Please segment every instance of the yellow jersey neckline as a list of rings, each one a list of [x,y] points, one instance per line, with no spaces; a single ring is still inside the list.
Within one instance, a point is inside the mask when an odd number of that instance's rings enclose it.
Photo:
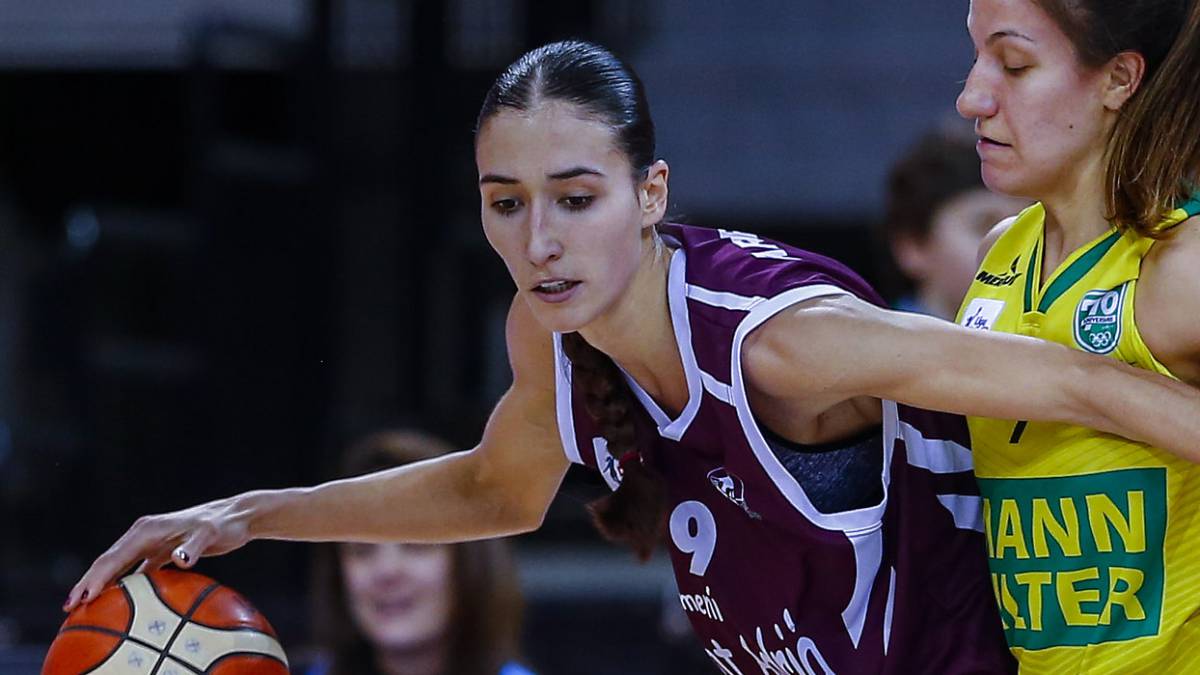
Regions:
[[[1024,309],[1025,313],[1036,311],[1045,314],[1056,300],[1077,283],[1100,261],[1122,236],[1122,231],[1112,227],[1086,244],[1075,249],[1063,260],[1047,278],[1044,288],[1041,280],[1043,265],[1045,226],[1045,218],[1043,209],[1027,271]]]

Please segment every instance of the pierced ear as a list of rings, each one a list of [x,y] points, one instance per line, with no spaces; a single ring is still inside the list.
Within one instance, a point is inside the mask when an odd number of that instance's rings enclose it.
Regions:
[[[1106,80],[1103,101],[1106,108],[1113,111],[1119,110],[1133,95],[1141,84],[1145,71],[1145,60],[1141,53],[1133,51],[1126,51],[1118,54],[1112,58],[1106,67],[1108,76]]]
[[[669,191],[668,187],[669,165],[662,159],[656,161],[648,168],[646,177],[642,182],[639,188],[639,199],[643,216],[643,226],[648,227],[653,226],[660,222],[666,215]]]

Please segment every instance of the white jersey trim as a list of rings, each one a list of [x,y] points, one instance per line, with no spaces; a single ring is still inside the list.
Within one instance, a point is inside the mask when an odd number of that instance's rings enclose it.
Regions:
[[[957,528],[967,530],[975,530],[983,533],[982,510],[982,500],[980,496],[972,495],[946,494],[936,494],[937,499],[951,514]]]
[[[729,405],[732,405],[732,395],[730,386],[718,380],[707,372],[701,369],[701,375],[704,387],[711,395]]]
[[[687,295],[685,275],[686,267],[686,256],[681,248],[674,251],[671,258],[668,282],[668,299],[672,326],[684,369],[689,395],[689,400],[679,415],[673,421],[627,371],[622,370],[631,389],[655,422],[660,436],[678,442],[685,433],[699,410],[703,397],[703,378],[692,347],[690,322],[687,305]]]
[[[854,587],[851,599],[846,608],[842,613],[843,622],[855,648],[858,648],[865,625],[870,598],[883,556],[883,534],[881,526],[868,531],[848,532],[847,537],[852,545],[855,556],[856,574]]]
[[[881,474],[883,497],[877,505],[831,514],[822,513],[814,507],[801,486],[782,464],[771,450],[755,420],[747,397],[741,361],[742,347],[747,336],[760,325],[787,307],[818,297],[850,294],[844,288],[825,284],[816,284],[788,290],[759,304],[742,319],[734,334],[731,358],[731,389],[734,405],[745,436],[760,465],[792,506],[814,525],[828,530],[858,533],[879,528],[888,500],[891,463],[895,439],[900,437],[897,408],[894,402],[883,400],[883,462]]]
[[[715,291],[698,286],[689,284],[687,288],[687,297],[711,306],[736,311],[747,311],[766,300],[760,296],[746,296],[724,291]]]
[[[585,464],[579,452],[574,428],[572,404],[571,369],[571,363],[564,353],[561,342],[561,334],[556,332],[553,336],[555,371],[555,382],[556,416],[560,438],[566,457],[572,462],[578,464]]]
[[[969,449],[951,440],[931,439],[924,437],[920,431],[907,422],[901,422],[901,432],[906,444],[908,464],[939,474],[973,471],[973,455]]]
[[[887,602],[885,608],[883,631],[884,642],[883,647],[883,652],[886,657],[890,644],[890,640],[893,621],[896,579],[896,572],[895,567],[890,567],[890,573],[889,590]]]

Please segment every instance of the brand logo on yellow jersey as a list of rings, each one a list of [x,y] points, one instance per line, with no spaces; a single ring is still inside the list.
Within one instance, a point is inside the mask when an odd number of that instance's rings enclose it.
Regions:
[[[1003,274],[997,275],[981,269],[975,279],[985,285],[999,287],[1005,287],[1013,285],[1023,273],[1017,271],[1017,267],[1020,257],[1014,259],[1008,272]]]
[[[1084,294],[1077,306],[1073,326],[1073,332],[1076,343],[1085,350],[1097,354],[1107,354],[1115,349],[1121,336],[1122,316],[1126,284],[1110,290],[1092,290]]]

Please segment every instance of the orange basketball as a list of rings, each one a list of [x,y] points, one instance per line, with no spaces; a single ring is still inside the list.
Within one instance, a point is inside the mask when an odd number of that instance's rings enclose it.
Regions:
[[[207,577],[193,572],[167,568],[144,574],[131,575],[103,591],[96,599],[71,611],[52,644],[42,668],[42,675],[78,675],[85,673],[112,675],[288,675],[287,659],[269,622],[241,595]]]

